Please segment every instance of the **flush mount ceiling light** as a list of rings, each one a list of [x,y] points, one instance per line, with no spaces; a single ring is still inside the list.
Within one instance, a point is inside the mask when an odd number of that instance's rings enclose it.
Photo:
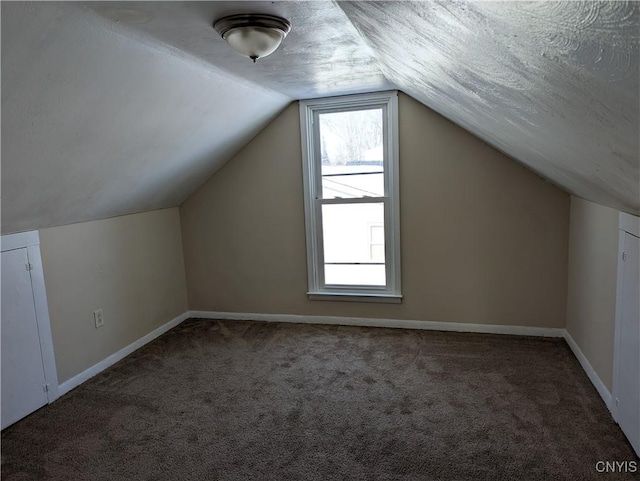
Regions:
[[[216,21],[213,25],[215,29],[232,48],[242,55],[251,59],[255,62],[259,58],[265,57],[274,52],[291,29],[291,23],[283,18],[265,14],[239,14],[224,17]]]

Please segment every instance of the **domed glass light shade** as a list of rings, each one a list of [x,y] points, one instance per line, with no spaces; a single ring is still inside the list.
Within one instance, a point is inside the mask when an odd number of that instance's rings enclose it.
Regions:
[[[214,28],[230,46],[240,54],[251,59],[255,62],[258,58],[266,57],[277,49],[291,28],[290,22],[283,18],[275,16],[262,14],[241,14],[221,18],[214,23]]]

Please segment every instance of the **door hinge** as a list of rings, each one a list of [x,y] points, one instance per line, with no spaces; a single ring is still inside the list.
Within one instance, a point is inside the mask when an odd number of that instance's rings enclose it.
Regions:
[[[34,266],[30,263],[27,263],[26,266],[26,270],[29,271],[33,270]]]
[[[626,261],[626,253],[627,252],[623,251],[622,256],[622,261]]]
[[[45,392],[49,392],[50,388],[49,384],[44,384],[43,387],[43,391]]]

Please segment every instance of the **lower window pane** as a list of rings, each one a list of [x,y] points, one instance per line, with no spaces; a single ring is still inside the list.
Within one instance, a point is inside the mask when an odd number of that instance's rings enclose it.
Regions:
[[[322,206],[324,257],[325,263],[357,263],[384,262],[384,203],[359,203],[357,204],[327,204]],[[375,246],[382,246],[382,249],[376,249]]]
[[[357,285],[382,286],[386,286],[386,280],[385,265],[339,265],[325,264],[325,284],[330,285]]]

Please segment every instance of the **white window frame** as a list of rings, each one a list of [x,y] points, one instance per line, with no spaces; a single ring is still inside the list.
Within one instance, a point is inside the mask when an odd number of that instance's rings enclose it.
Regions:
[[[308,295],[310,300],[334,300],[397,303],[401,302],[400,241],[399,161],[398,122],[398,99],[397,90],[300,101],[300,113],[307,257],[308,279]],[[384,158],[384,197],[377,197],[321,199],[322,187],[320,141],[318,116],[323,113],[339,112],[365,109],[382,108],[383,114]],[[366,286],[326,285],[324,281],[324,258],[322,224],[322,205],[327,204],[353,204],[356,203],[384,203],[386,286]]]

